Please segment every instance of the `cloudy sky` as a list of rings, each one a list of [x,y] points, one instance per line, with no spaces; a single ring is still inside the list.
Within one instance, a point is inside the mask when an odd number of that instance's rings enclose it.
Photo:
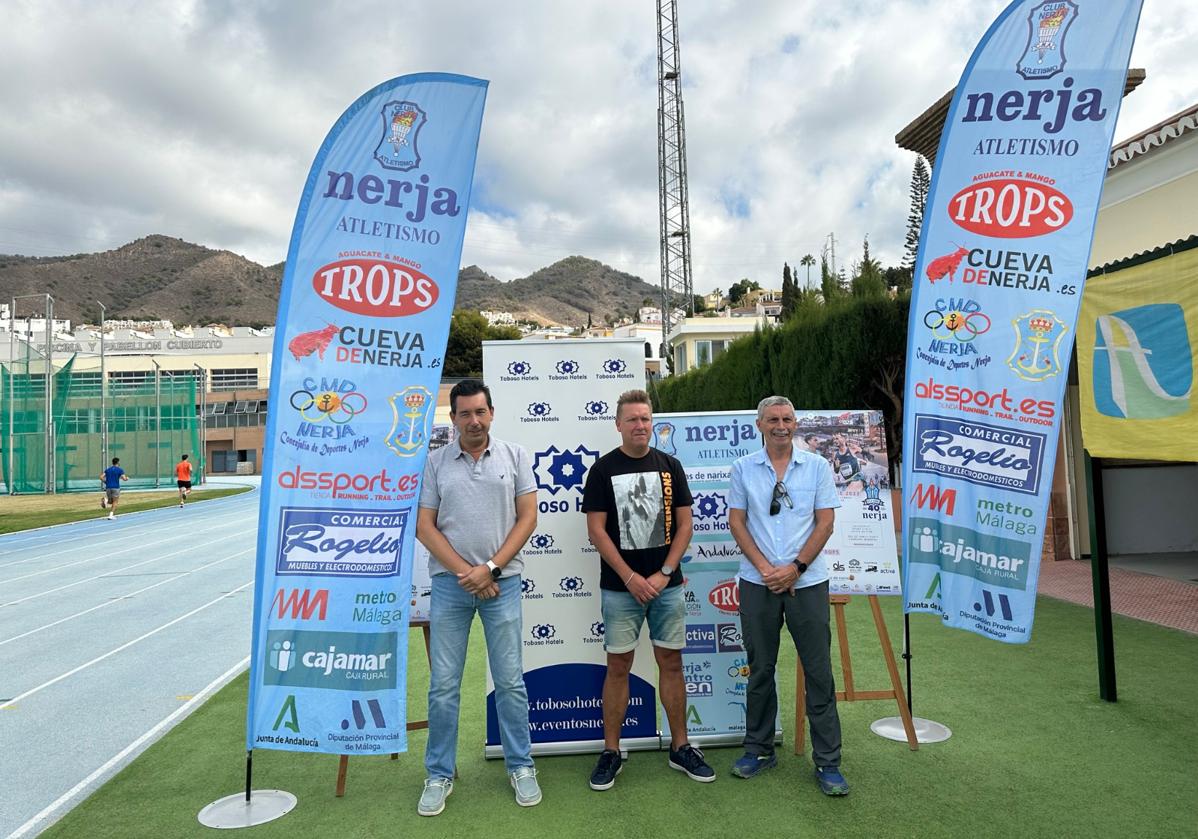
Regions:
[[[491,80],[463,262],[477,265],[506,281],[575,253],[592,257],[656,283],[658,276],[656,141],[656,21],[654,0],[521,0],[511,3],[447,0],[441,2],[254,0],[107,2],[103,0],[0,0],[0,75],[5,117],[0,123],[0,253],[51,255],[107,250],[151,233],[167,234],[271,264],[283,260],[300,191],[315,152],[332,123],[353,99],[386,78],[422,70],[458,72]],[[696,292],[748,278],[779,286],[782,263],[819,253],[834,232],[841,264],[859,257],[863,236],[886,265],[901,260],[913,155],[894,146],[894,134],[956,83],[971,50],[1004,4],[1001,0],[836,0],[682,0],[680,20]],[[1146,0],[1131,66],[1146,68],[1148,80],[1124,102],[1115,140],[1133,134],[1198,101],[1198,56],[1191,0]]]

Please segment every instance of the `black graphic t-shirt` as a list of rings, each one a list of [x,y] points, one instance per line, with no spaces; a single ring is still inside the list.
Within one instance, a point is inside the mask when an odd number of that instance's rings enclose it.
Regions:
[[[607,513],[605,530],[630,568],[645,577],[658,572],[665,561],[677,530],[675,508],[691,506],[692,500],[684,469],[677,459],[652,447],[643,458],[632,458],[618,448],[600,458],[587,474],[582,506],[583,512],[603,512]],[[616,591],[627,591],[624,583],[613,569],[601,559],[601,588]],[[669,587],[683,584],[683,577],[680,564],[670,579]]]

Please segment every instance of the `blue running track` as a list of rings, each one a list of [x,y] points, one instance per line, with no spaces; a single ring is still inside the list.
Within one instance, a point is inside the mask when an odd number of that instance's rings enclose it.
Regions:
[[[0,537],[0,798],[0,836],[34,836],[97,788],[220,687],[248,667],[259,492],[255,491],[228,498],[126,515],[83,522]]]

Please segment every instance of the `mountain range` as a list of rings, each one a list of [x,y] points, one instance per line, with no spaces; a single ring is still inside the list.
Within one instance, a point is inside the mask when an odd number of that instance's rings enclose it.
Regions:
[[[226,250],[216,250],[163,235],[150,235],[110,251],[50,257],[0,256],[0,303],[16,296],[49,293],[54,299],[54,317],[78,323],[99,323],[99,300],[105,304],[107,319],[170,320],[179,326],[215,323],[245,326],[264,326],[274,324],[285,263],[265,267]],[[611,322],[623,316],[634,316],[639,307],[659,301],[659,289],[634,276],[582,256],[570,256],[524,277],[503,283],[475,264],[459,271],[455,308],[509,311],[519,320],[576,327]],[[30,301],[23,301],[18,315],[31,309]]]

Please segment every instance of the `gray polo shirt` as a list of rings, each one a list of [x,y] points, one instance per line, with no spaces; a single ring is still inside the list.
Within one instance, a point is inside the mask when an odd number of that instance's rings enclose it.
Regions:
[[[426,462],[419,507],[437,509],[437,527],[457,552],[472,565],[484,565],[498,550],[516,523],[515,498],[537,491],[529,453],[521,446],[490,437],[487,447],[477,461],[462,450],[457,439],[431,453]],[[523,566],[520,552],[503,569],[503,577],[520,574]],[[451,573],[430,555],[429,566],[430,576]]]

